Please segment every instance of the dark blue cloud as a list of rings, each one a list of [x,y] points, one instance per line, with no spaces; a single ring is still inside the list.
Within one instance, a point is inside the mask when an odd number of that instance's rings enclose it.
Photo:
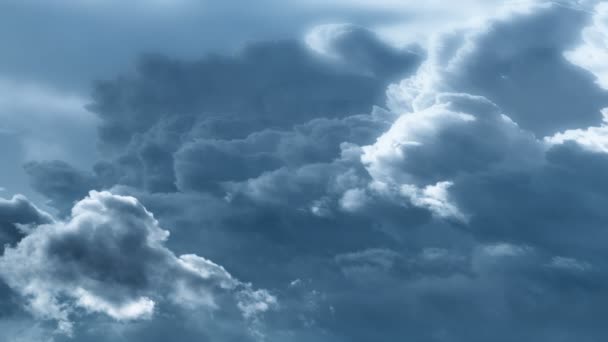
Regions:
[[[23,167],[25,172],[30,176],[32,188],[37,191],[44,194],[49,200],[49,204],[64,213],[69,213],[75,201],[82,198],[87,194],[89,190],[97,187],[96,180],[93,175],[89,175],[78,170],[66,162],[55,160],[53,161],[33,161],[26,163]]]
[[[74,340],[167,340],[180,331],[183,340],[350,341],[407,340],[424,341],[600,341],[608,332],[602,322],[608,286],[604,247],[606,192],[603,176],[608,165],[603,139],[602,109],[607,93],[597,85],[591,73],[570,63],[563,53],[577,47],[581,30],[589,24],[590,14],[544,3],[502,13],[488,22],[438,36],[425,53],[386,47],[371,33],[352,25],[326,27],[315,33],[327,39],[307,47],[296,42],[256,43],[235,57],[214,56],[191,63],[160,56],[144,56],[133,74],[98,83],[90,108],[101,119],[99,142],[103,157],[89,173],[60,162],[37,162],[26,166],[37,188],[66,214],[65,220],[35,229],[0,259],[2,275],[11,289],[27,299],[50,298],[57,300],[34,314],[61,322],[75,322]],[[211,314],[200,306],[200,291],[221,288],[221,280],[232,279],[245,294],[233,288],[209,292],[221,305]],[[145,310],[128,324],[116,323],[131,311],[123,309],[145,297],[154,302],[154,315]],[[211,285],[189,274],[193,268],[210,273]],[[387,88],[387,110],[381,108],[387,83],[403,79]],[[80,200],[92,188],[109,190]],[[28,259],[30,270],[17,266]]]
[[[0,244],[3,246],[7,244],[13,244],[19,241],[22,237],[26,235],[28,231],[28,226],[36,226],[53,222],[52,217],[47,213],[39,209],[22,195],[15,195],[12,199],[8,200],[0,198]]]

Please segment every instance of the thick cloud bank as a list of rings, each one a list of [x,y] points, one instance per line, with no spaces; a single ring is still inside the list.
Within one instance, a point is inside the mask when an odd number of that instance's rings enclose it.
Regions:
[[[136,340],[161,341],[180,335],[182,340],[363,342],[370,341],[599,341],[608,335],[603,319],[607,308],[608,270],[606,246],[608,149],[606,115],[608,93],[602,83],[601,61],[583,59],[600,51],[605,5],[599,4],[592,13],[560,4],[512,4],[492,18],[436,36],[423,54],[416,48],[397,50],[386,46],[370,32],[352,25],[326,25],[313,31],[305,44],[290,42],[256,44],[235,57],[212,57],[193,63],[155,56],[144,57],[134,73],[97,84],[90,109],[101,119],[99,142],[103,157],[89,172],[61,162],[34,162],[25,166],[36,188],[60,211],[62,219],[41,223],[0,259],[0,273],[9,286],[27,299],[27,306],[36,316],[74,325],[74,338],[90,341]],[[197,328],[198,318],[210,319],[204,329]],[[245,279],[266,290],[257,290],[237,279]],[[121,329],[113,320],[131,322]],[[112,333],[95,328],[106,323]],[[97,316],[114,318],[110,324]]]

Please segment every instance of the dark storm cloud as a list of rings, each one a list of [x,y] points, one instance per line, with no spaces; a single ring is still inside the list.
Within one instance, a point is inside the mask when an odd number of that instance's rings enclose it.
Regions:
[[[154,276],[159,269],[176,278],[178,254],[197,252],[227,267],[236,279],[245,279],[270,290],[280,303],[276,310],[266,310],[263,322],[249,319],[255,338],[271,341],[366,341],[411,339],[417,341],[597,341],[608,333],[602,321],[607,305],[606,254],[603,250],[606,198],[604,175],[607,164],[600,111],[606,96],[587,71],[570,64],[561,54],[574,47],[588,18],[582,13],[554,5],[537,5],[497,16],[490,22],[437,37],[425,63],[408,77],[411,60],[404,59],[404,76],[390,65],[400,58],[386,60],[390,73],[369,59],[400,55],[368,40],[369,34],[347,26],[329,28],[329,46],[315,45],[320,57],[293,43],[259,44],[232,58],[215,57],[194,63],[160,57],[146,57],[135,74],[99,84],[92,108],[102,120],[100,143],[106,155],[89,176],[80,170],[81,191],[90,186],[110,188],[113,193],[137,197],[154,214],[159,224],[131,198],[104,194],[98,196],[130,205],[110,206],[107,213],[92,212],[105,219],[112,234],[96,237],[89,225],[80,225],[76,214],[64,225],[77,227],[74,233],[51,227],[26,237],[11,253],[21,257],[35,236],[56,249],[33,249],[64,266],[64,272],[39,271],[53,281],[42,295],[82,287],[106,304],[93,306],[84,292],[70,302],[84,310],[116,314],[118,307],[143,296],[163,305],[157,292],[175,294],[174,289]],[[125,339],[166,339],[176,329],[184,330],[184,340],[204,339],[247,340],[243,335],[225,333],[235,324],[229,313],[218,314],[211,329],[203,331],[176,323],[183,311],[168,308],[163,316],[129,326]],[[172,239],[153,248],[144,243],[142,248],[116,255],[111,250],[146,240],[160,230],[159,225],[171,229]],[[387,101],[393,112],[370,107],[381,99],[385,82],[396,76],[407,78],[389,88]],[[35,282],[40,277],[15,267],[7,279]],[[110,340],[108,332],[83,329],[82,340]],[[249,307],[267,309],[272,299],[250,289],[248,301],[260,297],[262,305]],[[104,263],[134,266],[131,272],[113,271]],[[563,128],[578,129],[552,136]],[[75,170],[55,167],[68,175]],[[71,203],[67,196],[56,202]]]

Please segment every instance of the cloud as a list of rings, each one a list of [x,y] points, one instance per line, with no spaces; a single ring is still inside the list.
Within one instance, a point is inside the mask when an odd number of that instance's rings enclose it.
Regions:
[[[418,46],[412,45],[409,50],[403,49],[399,50],[386,44],[373,32],[362,27],[350,24],[329,24],[315,27],[307,36],[305,40],[309,47],[320,54],[336,61],[340,61],[350,68],[358,72],[393,78],[398,78],[409,72],[417,66],[417,62],[424,53]]]
[[[577,65],[590,71],[596,76],[598,84],[605,89],[608,89],[608,71],[606,67],[605,61],[607,57],[606,51],[608,50],[608,5],[603,2],[599,2],[595,8],[595,13],[592,24],[584,29],[583,34],[583,39],[584,43],[573,50],[567,51],[565,55],[568,60]]]
[[[243,180],[286,165],[293,166],[330,160],[338,155],[340,142],[370,143],[392,117],[376,108],[377,116],[388,116],[380,119],[354,115],[366,112],[382,101],[386,84],[400,73],[411,73],[421,60],[420,55],[405,51],[398,51],[383,45],[367,31],[355,30],[342,37],[356,46],[356,41],[363,41],[358,49],[372,65],[385,65],[386,53],[391,55],[391,73],[365,74],[339,66],[335,62],[324,60],[301,43],[294,41],[269,42],[253,44],[234,57],[208,57],[196,62],[184,62],[160,56],[146,55],[140,60],[136,75],[98,83],[93,94],[93,103],[88,107],[100,118],[99,145],[105,157],[94,166],[94,176],[56,161],[31,163],[26,166],[26,172],[32,176],[34,187],[56,202],[55,206],[65,211],[91,188],[109,187],[119,184],[142,188],[155,192],[171,192],[177,190],[200,190],[217,188],[220,182]],[[57,179],[71,179],[60,193],[49,188],[48,183],[57,185]]]
[[[599,126],[593,127],[589,127],[585,129],[575,129],[557,133],[555,135],[546,137],[544,140],[550,144],[557,145],[563,144],[569,142],[574,142],[588,150],[601,153],[608,153],[608,128],[605,126],[608,121],[608,108],[601,110],[604,117],[602,124]]]
[[[48,224],[54,222],[54,219],[47,213],[41,210],[37,207],[23,195],[15,195],[10,199],[6,199],[0,198],[0,258],[4,253],[5,249],[16,244],[40,224]],[[4,325],[3,331],[7,331],[7,335],[0,334],[3,338],[9,340],[8,336],[12,334],[13,329],[10,321],[15,320],[17,324],[21,325],[24,319],[22,309],[23,302],[15,292],[0,278],[0,324]]]
[[[389,100],[404,101],[396,106],[405,111],[387,132],[380,136],[375,144],[363,147],[362,161],[374,180],[404,189],[414,204],[441,212],[452,212],[452,217],[467,217],[467,230],[480,240],[509,240],[540,246],[556,253],[573,253],[588,257],[590,252],[582,247],[596,245],[586,238],[592,234],[597,242],[605,237],[597,225],[605,219],[595,206],[605,201],[587,183],[603,170],[605,161],[602,152],[603,126],[567,130],[542,140],[538,140],[539,132],[518,115],[530,108],[514,108],[531,100],[535,106],[549,106],[536,114],[528,113],[526,117],[544,120],[552,126],[557,120],[551,106],[562,105],[560,96],[546,98],[540,94],[520,94],[503,104],[505,93],[502,89],[494,95],[492,88],[470,88],[480,75],[472,74],[473,61],[479,60],[478,70],[483,70],[483,64],[492,65],[491,73],[496,76],[501,72],[496,60],[504,58],[511,73],[519,68],[526,69],[535,64],[537,59],[526,57],[521,65],[515,60],[546,45],[554,45],[555,55],[560,57],[573,33],[555,32],[547,39],[518,40],[507,38],[520,30],[534,32],[530,27],[548,25],[558,18],[569,18],[568,23],[581,27],[580,13],[553,6],[543,6],[532,11],[508,15],[480,28],[472,34],[459,36],[449,34],[438,40],[437,46],[441,53],[430,52],[430,57],[417,74],[389,90]],[[606,93],[579,69],[576,74],[586,80],[581,89],[590,89],[601,97],[588,101],[599,113]],[[534,82],[543,82],[541,88],[551,92],[560,91],[549,78],[543,77],[531,82],[526,74],[517,79],[511,79],[516,85],[527,86]],[[573,71],[565,59],[553,65],[560,68],[554,74],[563,77]],[[434,189],[439,184],[450,184],[449,189],[440,186],[439,199],[424,195],[424,189]],[[571,237],[573,226],[586,226],[587,237]],[[568,125],[588,127],[578,115],[565,113],[569,120],[578,120]],[[575,207],[566,207],[559,198],[578,198],[582,201]],[[496,49],[502,41],[523,46],[505,46],[505,56],[499,56]],[[462,39],[457,47],[450,45],[455,37]],[[573,168],[577,165],[588,165],[586,171]],[[559,211],[559,220],[548,212]],[[542,234],[549,225],[553,234]],[[559,83],[571,85],[571,78]],[[548,54],[543,60],[554,60]],[[580,113],[581,107],[577,105],[575,113]],[[571,27],[568,32],[579,32]]]
[[[423,189],[419,189],[414,186],[407,184],[401,187],[401,192],[416,206],[429,209],[433,214],[443,218],[452,218],[461,221],[466,221],[466,217],[462,214],[456,206],[449,201],[448,196],[448,190],[452,183],[450,182],[440,182],[436,184],[427,186]]]
[[[230,53],[238,49],[247,42],[253,41],[297,38],[310,27],[320,24],[335,22],[353,22],[367,27],[405,22],[409,26],[400,33],[411,39],[424,39],[429,33],[449,23],[460,22],[470,17],[494,12],[497,1],[483,1],[475,0],[462,2],[457,6],[448,6],[444,3],[433,1],[421,5],[415,2],[375,1],[335,1],[331,3],[316,1],[293,1],[261,0],[254,6],[245,6],[241,0],[229,0],[220,2],[181,0],[132,1],[128,4],[118,1],[54,1],[50,3],[38,0],[12,1],[2,2],[2,40],[7,44],[7,52],[0,57],[0,74],[81,90],[92,80],[126,70],[132,57],[144,51],[156,51],[182,58],[191,59],[211,51]],[[104,51],[104,58],[92,58],[82,46],[93,46],[95,51]],[[232,17],[239,25],[239,29],[221,18]],[[41,64],[38,57],[45,55],[45,64]]]
[[[167,116],[195,116],[200,120],[209,118],[229,123],[236,118],[248,124],[244,133],[250,133],[258,129],[274,127],[285,127],[319,117],[332,118],[370,111],[371,105],[381,102],[387,81],[385,75],[362,75],[340,70],[321,60],[299,42],[293,41],[280,41],[253,44],[234,57],[210,57],[194,62],[182,62],[159,56],[145,56],[139,63],[136,76],[132,79],[124,78],[98,83],[93,96],[94,101],[89,108],[102,119],[100,135],[103,147],[109,148],[116,145],[127,144],[135,133],[144,133]],[[403,51],[403,60],[396,61],[403,72],[410,70],[420,62],[420,57]],[[372,53],[378,49],[378,42],[372,41],[374,45],[366,44],[361,49],[361,53]],[[371,56],[370,63],[383,63],[384,55]],[[353,41],[361,41],[359,37],[355,36]],[[359,31],[353,31],[352,35],[358,35]]]
[[[96,120],[93,115],[85,110],[86,99],[80,95],[34,82],[18,81],[0,77],[0,117],[3,121],[0,125],[0,131],[13,134],[20,139],[24,149],[22,159],[26,160],[39,159],[62,159],[72,163],[85,164],[90,163],[96,158],[95,143],[90,137],[95,132]],[[58,130],[62,131],[61,136],[53,133]],[[74,145],[73,141],[81,141]]]
[[[453,179],[463,172],[477,172],[490,167],[509,167],[514,164],[536,159],[535,152],[539,150],[532,135],[522,130],[518,125],[502,114],[498,107],[484,98],[465,94],[438,93],[434,104],[425,109],[405,114],[398,118],[389,130],[380,136],[374,144],[363,147],[362,162],[375,180],[382,181],[389,179],[394,182],[422,185]],[[511,150],[524,149],[533,156],[522,156],[508,152]]]
[[[0,75],[0,139],[3,170],[2,171],[3,185],[8,192],[25,194],[36,202],[41,200],[28,185],[27,177],[23,172],[22,164],[30,160],[49,159],[60,159],[80,167],[89,167],[97,158],[95,145],[96,121],[93,114],[85,110],[86,99],[76,94],[35,82],[13,80]]]
[[[418,110],[433,102],[435,92],[459,92],[483,96],[494,103],[521,127],[534,133],[539,137],[553,134],[561,130],[591,126],[601,121],[600,109],[604,107],[608,99],[606,93],[592,82],[592,74],[571,64],[563,55],[580,41],[580,32],[588,22],[588,13],[546,3],[508,11],[493,19],[473,27],[441,36],[430,47],[428,60],[416,76],[405,80],[389,89],[389,102],[394,110]]]
[[[114,195],[99,192],[75,206],[93,223],[82,224],[81,213],[39,228],[9,252],[30,260],[61,260],[62,269],[52,273],[47,266],[34,274],[15,266],[14,273],[29,281],[48,277],[53,285],[40,292],[69,305],[58,310],[69,318],[102,315],[116,318],[149,317],[148,323],[127,324],[123,339],[167,340],[183,329],[184,340],[247,340],[233,324],[232,315],[246,316],[255,337],[269,341],[357,341],[410,339],[420,341],[596,340],[607,333],[601,318],[606,304],[605,222],[607,158],[603,150],[601,114],[606,94],[589,72],[570,63],[562,54],[578,44],[580,30],[588,25],[586,14],[559,6],[526,4],[481,24],[439,35],[426,53],[426,61],[402,81],[387,88],[388,110],[373,106],[389,78],[369,72],[364,76],[293,43],[260,44],[235,57],[186,62],[160,57],[145,58],[136,74],[100,83],[92,107],[102,119],[100,142],[106,155],[89,173],[63,166],[50,168],[83,180],[78,192],[90,187],[109,188]],[[370,48],[367,32],[347,25],[328,29],[351,33],[355,48]],[[215,307],[216,318],[206,331],[187,325]],[[109,333],[91,328],[76,338],[110,340]],[[38,239],[63,248],[24,248]],[[256,290],[235,279],[246,279],[273,291]],[[71,203],[76,194],[57,199],[57,203]],[[197,311],[194,318],[182,313],[184,307]],[[171,229],[171,239],[166,241],[163,226]],[[353,64],[372,66],[363,61],[353,57]],[[130,271],[105,265],[129,265]],[[256,312],[264,312],[265,320],[258,322]],[[78,193],[69,187],[56,193]],[[159,311],[174,305],[180,310]],[[218,263],[189,254],[194,252]],[[105,258],[86,258],[101,253]]]
[[[243,139],[220,140],[216,139],[197,139],[192,142],[184,144],[174,155],[177,184],[181,190],[204,190],[224,182],[238,182],[259,176],[266,172],[277,170],[281,168],[295,168],[316,163],[327,163],[340,156],[342,142],[364,143],[373,141],[374,136],[388,125],[379,115],[360,115],[339,119],[315,119],[303,124],[294,126],[293,130],[264,130],[253,133]]]
[[[80,309],[87,313],[100,313],[118,320],[146,319],[152,316],[158,302],[169,301],[183,307],[218,309],[223,305],[221,297],[233,292],[239,296],[237,303],[247,318],[270,309],[277,302],[274,297],[263,290],[256,290],[232,277],[224,268],[208,260],[193,254],[177,256],[163,245],[170,234],[161,228],[153,216],[134,198],[93,191],[84,199],[76,203],[68,220],[47,223],[39,226],[23,239],[14,247],[7,248],[0,260],[2,277],[11,288],[27,299],[29,309],[36,317],[57,321],[60,330],[69,334],[72,329],[72,317],[82,315]]]
[[[50,200],[50,204],[65,214],[69,213],[74,203],[86,195],[89,191],[97,187],[97,181],[94,176],[81,171],[75,168],[66,162],[57,160],[49,161],[31,161],[23,165],[25,173],[30,177],[32,188],[43,194]]]
[[[38,208],[25,197],[21,195],[15,195],[9,200],[0,198],[0,244],[3,245],[17,243],[28,231],[30,226],[34,226],[53,222],[53,218],[47,213]]]
[[[537,138],[560,129],[553,106],[562,106],[561,97],[546,97],[539,93],[511,94],[484,81],[473,87],[481,78],[485,79],[484,64],[492,75],[499,76],[501,69],[493,54],[503,48],[508,72],[514,72],[518,77],[506,76],[517,86],[527,86],[539,81],[539,89],[557,94],[562,91],[542,75],[535,81],[528,80],[529,70],[535,63],[536,43],[554,45],[554,57],[566,50],[568,38],[557,32],[548,39],[530,38],[530,45],[501,47],[500,43],[519,44],[523,41],[507,38],[515,32],[537,32],[529,27],[546,25],[571,13],[555,6],[541,6],[530,12],[510,15],[477,29],[471,35],[453,34],[438,39],[439,55],[429,51],[430,57],[417,74],[388,90],[392,109],[403,113],[374,144],[362,147],[361,160],[372,179],[367,189],[391,194],[394,201],[405,201],[435,213],[438,220],[425,220],[420,223],[428,235],[419,235],[414,225],[403,225],[401,232],[411,248],[416,242],[428,248],[418,256],[449,255],[461,262],[459,267],[453,263],[447,272],[410,278],[414,273],[406,269],[407,251],[389,263],[379,263],[374,253],[358,252],[345,255],[366,255],[372,261],[359,261],[357,267],[349,266],[347,274],[359,280],[350,290],[374,287],[374,301],[383,303],[377,313],[383,322],[391,322],[390,316],[399,316],[410,336],[429,342],[453,337],[457,340],[496,339],[496,331],[504,331],[504,340],[512,340],[516,334],[505,331],[504,321],[522,326],[521,336],[543,340],[558,336],[574,336],[575,322],[588,323],[593,335],[603,335],[603,329],[581,312],[566,317],[543,310],[563,305],[563,299],[587,302],[585,312],[601,310],[602,305],[592,304],[607,285],[605,277],[592,271],[604,256],[600,242],[606,238],[602,228],[606,218],[600,209],[607,202],[599,175],[604,173],[606,159],[601,147],[602,127],[587,127],[597,124],[596,120],[584,121],[580,116],[563,112],[569,123],[561,122],[568,127],[585,127],[561,133],[544,141]],[[584,85],[577,89],[591,89],[599,97],[589,100],[599,116],[605,94],[581,69],[574,73]],[[538,309],[544,314],[534,322],[568,321],[568,332],[549,322],[544,331],[522,325],[521,317],[533,316]],[[449,246],[428,237],[446,233],[442,230],[446,222],[458,230]],[[573,70],[564,59],[550,66],[560,78]],[[370,305],[365,298],[352,299],[335,305],[354,309]],[[474,326],[474,320],[482,320],[493,327],[468,333],[461,328]],[[476,319],[454,319],[462,310]],[[455,222],[448,220],[461,214],[468,219]],[[360,337],[370,332],[363,328],[353,333]],[[554,59],[551,53],[542,57],[543,64]],[[540,112],[530,111],[535,105],[547,109]],[[540,292],[520,290],[540,287]],[[583,291],[570,296],[575,288]],[[429,323],[424,328],[412,325]],[[390,305],[397,300],[402,306]],[[578,22],[570,17],[569,24]],[[426,319],[419,320],[421,311]]]

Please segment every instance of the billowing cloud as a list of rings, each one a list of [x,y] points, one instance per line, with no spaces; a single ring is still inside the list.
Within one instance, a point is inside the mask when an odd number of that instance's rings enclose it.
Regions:
[[[79,200],[87,194],[89,190],[97,187],[96,181],[95,177],[79,170],[64,161],[56,160],[50,161],[31,161],[23,164],[24,172],[30,176],[32,188],[41,193],[45,194],[52,206],[58,209],[63,213],[69,213],[75,201]]]
[[[432,103],[436,92],[462,92],[485,97],[494,103],[521,127],[534,133],[540,137],[553,134],[561,130],[587,127],[601,122],[600,109],[606,106],[608,99],[605,91],[592,82],[593,76],[569,62],[563,54],[580,42],[581,31],[588,22],[589,13],[549,3],[537,5],[530,5],[505,12],[498,17],[468,29],[441,36],[430,47],[428,60],[416,76],[405,80],[389,89],[389,102],[394,110],[417,110],[427,107]]]
[[[152,215],[135,198],[94,191],[75,205],[68,220],[41,224],[15,246],[7,248],[0,260],[0,275],[12,289],[27,298],[28,308],[34,315],[43,319],[57,320],[60,330],[71,334],[73,316],[88,313],[100,313],[117,320],[147,319],[153,315],[158,302],[167,301],[189,308],[205,307],[211,309],[217,309],[224,305],[223,297],[232,292],[238,297],[233,300],[247,318],[268,310],[277,300],[264,290],[256,290],[232,277],[224,268],[206,259],[193,254],[177,256],[163,245],[170,232],[162,229]]]
[[[225,133],[244,135],[263,128],[284,127],[319,117],[334,118],[368,111],[372,105],[382,101],[387,75],[362,75],[335,68],[331,63],[321,60],[300,42],[292,41],[281,41],[269,43],[259,43],[249,46],[236,57],[210,57],[194,62],[182,62],[159,56],[148,56],[141,59],[135,78],[123,78],[99,83],[93,96],[95,101],[90,107],[102,120],[100,136],[105,148],[128,143],[135,133],[144,133],[165,117],[196,115],[198,119],[215,119],[219,125],[230,125],[231,121],[246,122],[247,126],[236,127],[236,132],[224,129]],[[421,60],[417,54],[403,52],[403,59],[397,59],[392,67],[403,72],[413,69]],[[373,44],[364,44],[361,53],[376,51],[379,43],[372,40]],[[383,63],[385,55],[370,56],[370,63]],[[352,31],[355,41],[359,40],[359,31]],[[221,134],[223,130],[219,130],[214,134]]]
[[[238,314],[248,321],[253,337],[270,341],[368,341],[409,339],[419,341],[597,340],[608,333],[601,319],[607,303],[605,210],[608,190],[604,176],[608,170],[601,108],[606,108],[607,95],[590,70],[574,65],[566,52],[588,42],[580,32],[590,25],[591,14],[560,5],[525,3],[481,23],[438,35],[424,54],[384,47],[370,31],[349,25],[323,26],[308,38],[309,47],[294,42],[256,44],[234,57],[214,57],[191,63],[155,56],[144,57],[136,73],[98,84],[91,107],[101,121],[99,142],[105,157],[89,173],[58,162],[29,164],[29,173],[56,207],[68,207],[92,187],[111,189],[111,193],[97,191],[77,203],[65,220],[40,226],[5,254],[7,283],[28,298],[32,312],[64,322],[100,314],[117,320],[150,319],[140,330],[129,323],[125,339],[163,340],[185,325],[184,340],[249,340],[243,335],[226,333],[236,326],[231,315]],[[189,326],[183,307],[201,314],[217,307],[216,325],[203,332]],[[82,339],[111,341],[108,332],[83,329]],[[404,79],[388,87],[386,109],[381,108],[387,83],[396,78]],[[245,279],[267,290],[257,290],[236,279]],[[28,269],[15,266],[28,260]],[[418,58],[427,58],[418,68]]]

